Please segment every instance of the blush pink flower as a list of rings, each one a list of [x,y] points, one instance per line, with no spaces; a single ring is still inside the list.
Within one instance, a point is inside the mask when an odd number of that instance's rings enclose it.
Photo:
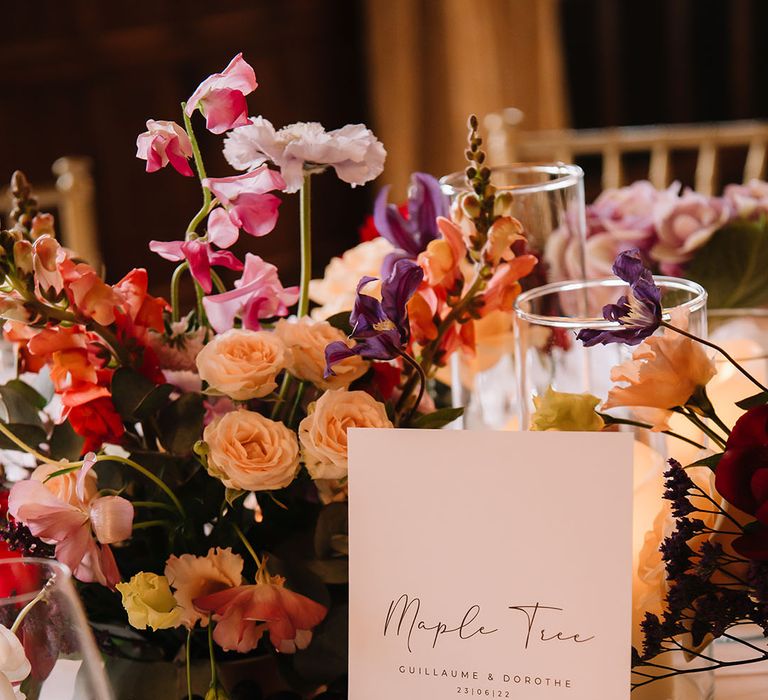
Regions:
[[[383,146],[369,129],[362,124],[347,125],[332,131],[326,131],[321,124],[314,122],[299,122],[276,130],[269,121],[259,116],[229,134],[224,145],[224,156],[233,167],[242,170],[251,170],[269,161],[279,167],[286,183],[285,192],[297,192],[302,184],[305,174],[319,173],[332,166],[338,177],[353,187],[364,184],[378,176],[383,170],[386,152]]]
[[[297,302],[299,294],[298,287],[283,288],[275,266],[264,261],[261,257],[247,253],[242,277],[235,282],[235,289],[224,293],[205,297],[203,303],[211,325],[217,333],[222,333],[233,327],[236,317],[240,316],[244,329],[259,330],[261,319],[288,316],[289,307]]]
[[[8,512],[28,527],[33,535],[54,546],[56,558],[70,568],[77,579],[84,582],[98,582],[112,589],[121,579],[109,545],[129,538],[132,530],[133,505],[120,496],[98,496],[92,484],[90,471],[95,463],[95,456],[91,453],[86,458],[76,477],[73,490],[70,475],[62,475],[45,481],[57,466],[48,465],[35,471],[31,479],[15,483],[9,495]],[[61,479],[68,480],[63,489],[56,481]]]
[[[150,241],[149,249],[167,260],[179,262],[185,259],[188,263],[191,274],[208,295],[212,290],[211,266],[219,266],[238,271],[243,270],[243,264],[230,251],[216,250],[209,243],[197,239],[186,241]]]
[[[768,215],[768,182],[754,179],[745,185],[732,184],[725,187],[724,198],[730,205],[736,216],[743,218],[756,218],[762,215]]]
[[[158,121],[149,119],[146,123],[147,131],[137,136],[137,157],[146,161],[146,172],[154,172],[164,167],[170,163],[175,170],[184,176],[193,176],[193,172],[187,160],[193,155],[192,147],[189,137],[184,129],[174,121]]]
[[[262,569],[257,576],[257,584],[239,586],[193,600],[195,607],[203,611],[212,613],[217,623],[213,633],[214,640],[226,651],[230,650],[245,653],[255,648],[264,632],[268,631],[273,646],[281,653],[294,653],[298,649],[306,649],[312,638],[312,630],[326,617],[327,607],[284,587],[284,578],[277,576],[271,577]]]
[[[189,99],[184,112],[191,117],[195,109],[199,108],[205,117],[208,130],[216,134],[220,134],[231,129],[248,123],[246,97],[258,87],[254,70],[242,57],[242,53],[238,53],[221,73],[214,74],[205,79],[197,88]]]
[[[690,260],[697,249],[705,245],[715,232],[730,219],[730,208],[726,200],[704,196],[688,189],[676,202],[660,204],[656,211],[658,241],[651,250],[652,257],[659,261],[661,270],[666,274],[678,274],[680,265]]]
[[[241,228],[251,235],[262,236],[271,232],[277,222],[280,199],[269,191],[284,189],[285,182],[280,174],[264,165],[247,174],[221,178],[208,178],[203,181],[203,185],[211,190],[225,208],[227,217],[215,210],[209,215],[208,226],[209,236],[218,236],[220,240],[230,240],[233,235],[233,230]]]

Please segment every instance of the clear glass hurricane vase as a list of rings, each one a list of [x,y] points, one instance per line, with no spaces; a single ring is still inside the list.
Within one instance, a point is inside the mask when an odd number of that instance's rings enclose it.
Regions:
[[[512,194],[509,214],[519,219],[526,233],[528,249],[540,259],[540,264],[523,283],[529,287],[572,277],[583,278],[584,262],[583,255],[586,224],[582,170],[578,166],[559,163],[518,163],[491,169],[491,180],[498,192]],[[454,405],[464,406],[463,427],[469,429],[516,429],[518,408],[514,365],[513,314],[498,311],[475,323],[477,350],[475,354],[455,353],[452,358],[451,381]],[[442,190],[452,198],[469,191],[462,171],[441,178]]]
[[[0,560],[0,624],[16,635],[29,662],[23,680],[14,675],[14,691],[25,695],[27,700],[114,700],[83,608],[77,594],[69,571],[66,567],[51,559],[23,558]]]

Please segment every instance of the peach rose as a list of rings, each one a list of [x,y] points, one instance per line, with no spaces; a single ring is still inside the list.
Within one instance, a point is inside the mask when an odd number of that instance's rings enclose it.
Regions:
[[[273,391],[277,385],[275,379],[278,373],[285,368],[285,348],[279,337],[270,331],[253,331],[242,329],[233,329],[217,336],[198,353],[196,360],[199,375],[213,389],[239,401],[264,397]]]
[[[340,257],[333,257],[325,270],[323,279],[315,279],[310,281],[310,299],[321,306],[312,310],[312,317],[318,320],[324,320],[340,312],[352,310],[356,296],[355,288],[358,280],[365,276],[380,278],[382,265],[386,256],[394,251],[392,244],[382,237],[362,243],[348,250]],[[375,289],[367,289],[366,292],[380,298],[380,282]]]
[[[335,376],[325,379],[323,375],[326,367],[325,347],[333,341],[342,341],[352,345],[341,330],[335,328],[325,321],[313,321],[309,318],[304,317],[297,320],[279,320],[275,328],[275,333],[282,341],[287,349],[286,360],[287,371],[299,379],[309,381],[318,387],[324,389],[333,389],[344,388],[364,374],[368,364],[358,356],[349,357],[334,365]]]
[[[307,417],[303,419],[299,427],[299,435],[306,467],[313,479],[340,479],[347,476],[347,429],[355,427],[368,428],[392,428],[393,424],[388,419],[384,405],[365,392],[358,391],[332,390],[324,393],[310,408]]]
[[[184,554],[180,556],[171,556],[167,561],[164,574],[170,584],[175,590],[174,596],[181,611],[181,621],[187,628],[191,628],[199,621],[204,628],[208,623],[208,616],[197,610],[193,604],[194,599],[209,595],[230,588],[241,585],[242,577],[243,559],[229,548],[211,548],[205,557]]]
[[[258,413],[239,409],[216,419],[205,428],[203,437],[209,448],[208,461],[208,470],[211,475],[220,479],[227,488],[255,491],[272,490],[283,488],[292,482],[299,467],[299,448],[295,433],[280,422],[273,421]]]

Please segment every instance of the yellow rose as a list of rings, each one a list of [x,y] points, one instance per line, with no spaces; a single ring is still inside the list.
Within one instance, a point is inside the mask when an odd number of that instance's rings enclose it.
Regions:
[[[226,487],[251,491],[273,490],[283,488],[292,482],[299,467],[299,450],[296,434],[280,422],[275,422],[255,412],[244,410],[236,410],[216,419],[205,428],[203,437],[209,448],[208,469],[210,475],[220,479]]]
[[[310,408],[307,417],[303,419],[299,427],[299,438],[301,442],[305,464],[313,479],[340,479],[347,476],[347,429],[355,427],[370,428],[392,428],[393,424],[388,419],[384,405],[365,392],[359,391],[332,390],[324,393]]]
[[[315,322],[306,317],[293,321],[282,319],[275,325],[275,333],[283,342],[287,349],[286,364],[288,371],[297,378],[311,382],[318,387],[324,389],[335,389],[344,388],[364,374],[368,364],[358,356],[349,357],[334,365],[335,376],[323,377],[326,366],[325,353],[326,346],[335,341],[342,341],[352,346],[343,332],[324,321]]]
[[[532,418],[531,430],[540,431],[554,430],[559,431],[600,431],[604,426],[604,422],[594,409],[600,403],[600,399],[589,394],[577,394],[554,391],[550,385],[544,395],[534,397],[535,412]]]
[[[233,329],[217,336],[198,353],[196,362],[200,378],[208,383],[211,388],[236,400],[242,401],[266,396],[276,388],[276,375],[285,368],[285,348],[281,340],[272,331],[253,331],[241,329]]]
[[[129,624],[138,629],[144,629],[148,626],[154,630],[171,628],[179,626],[181,619],[181,611],[170,589],[168,581],[165,576],[160,576],[154,573],[140,572],[131,578],[128,583],[120,583],[115,586],[121,595],[123,606],[128,614]]]

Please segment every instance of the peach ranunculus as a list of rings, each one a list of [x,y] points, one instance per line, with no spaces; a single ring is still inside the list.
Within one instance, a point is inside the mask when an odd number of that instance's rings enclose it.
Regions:
[[[236,400],[242,401],[266,396],[276,388],[276,375],[285,368],[285,346],[279,337],[271,331],[254,331],[242,329],[232,329],[216,336],[197,355],[196,363],[200,377],[209,384],[211,388]]]
[[[216,623],[212,638],[226,651],[230,650],[245,653],[255,648],[265,631],[269,631],[270,641],[280,653],[295,653],[297,649],[306,649],[312,638],[312,630],[326,617],[327,607],[284,587],[285,579],[279,576],[270,576],[263,566],[258,573],[255,585],[242,585],[195,599],[195,606],[212,614]]]
[[[208,617],[196,608],[193,603],[194,599],[213,594],[223,590],[241,585],[242,577],[243,559],[229,548],[211,548],[206,556],[195,556],[187,553],[180,556],[171,556],[167,561],[164,574],[175,591],[174,595],[181,612],[181,623],[191,629],[198,621],[204,628],[208,623]]]
[[[360,244],[348,250],[340,257],[333,257],[325,270],[323,278],[310,281],[310,299],[321,306],[312,311],[312,317],[318,320],[324,320],[340,312],[352,310],[356,296],[355,283],[365,276],[380,278],[382,265],[386,256],[395,251],[392,244],[382,237]],[[367,294],[380,298],[380,292],[369,287],[365,289]]]
[[[326,392],[310,407],[308,415],[303,419],[299,427],[299,437],[306,467],[313,479],[340,479],[347,476],[347,430],[354,427],[369,428],[392,428],[393,425],[387,416],[385,407],[368,393],[361,391],[332,390]]]
[[[622,386],[613,386],[602,408],[606,409],[624,406],[643,406],[661,409],[669,409],[686,404],[697,388],[705,386],[716,373],[715,364],[700,344],[674,331],[666,330],[663,335],[648,337],[633,353],[632,358],[611,369],[611,381],[626,383]]]
[[[211,475],[220,479],[227,488],[255,491],[274,490],[284,488],[292,482],[299,468],[299,448],[295,433],[280,422],[273,421],[255,412],[244,410],[236,410],[215,419],[205,428],[203,437],[208,446],[208,470]]]
[[[343,332],[324,321],[314,321],[307,317],[297,319],[280,319],[275,326],[275,333],[283,342],[287,350],[286,359],[286,369],[296,378],[310,382],[322,389],[333,389],[344,388],[360,377],[367,371],[368,363],[358,356],[351,356],[333,365],[334,374],[326,379],[324,373],[326,366],[325,349],[331,342],[340,341],[352,345]]]

